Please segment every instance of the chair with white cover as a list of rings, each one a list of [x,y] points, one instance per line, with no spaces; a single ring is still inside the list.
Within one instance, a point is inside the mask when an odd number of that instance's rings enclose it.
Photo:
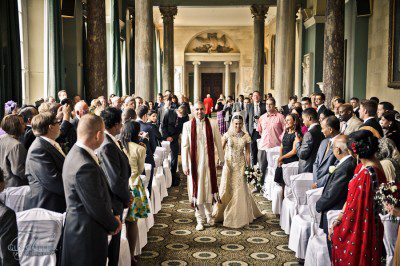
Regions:
[[[322,195],[323,188],[318,188],[306,191],[307,199],[307,204],[309,209],[310,215],[313,221],[311,229],[311,235],[308,242],[304,266],[324,266],[331,265],[328,248],[326,241],[326,236],[322,229],[319,228],[319,224],[321,216],[316,210],[316,203]]]
[[[169,164],[171,160],[171,153],[170,142],[168,141],[162,141],[161,144],[162,147],[166,149],[166,153],[167,153],[166,159],[168,159]]]
[[[163,162],[163,170],[164,176],[165,174],[167,188],[170,188],[172,185],[172,174],[169,161],[166,157]]]
[[[386,251],[386,265],[388,266],[392,265],[392,262],[398,234],[398,229],[399,221],[398,217],[397,219],[393,221],[389,214],[384,215],[380,214],[380,217],[384,227],[384,236],[383,241]]]
[[[146,194],[146,195],[148,202],[150,210],[150,213],[149,213],[147,218],[145,218],[147,227],[147,231],[151,230],[150,229],[154,224],[154,217],[153,213],[154,213],[153,209],[153,205],[151,200],[149,196],[149,193],[147,187],[145,188]],[[146,178],[144,175],[141,175],[140,177],[142,180]]]
[[[30,191],[30,187],[28,186],[22,186],[18,187],[10,187],[4,190],[5,194],[5,199],[4,204],[15,212],[19,212],[24,210],[24,204],[26,196]]]
[[[134,251],[135,256],[140,255],[142,251],[142,250],[147,244],[147,238],[148,232],[147,228],[146,219],[142,218],[139,218],[137,221],[138,230],[138,234],[136,243],[135,252]]]
[[[161,195],[161,191],[159,181],[155,178],[155,174],[153,177],[151,192],[151,204],[153,212],[153,214],[157,214],[161,209],[161,202],[162,200]],[[145,164],[145,168],[146,178],[150,177],[151,169],[152,166],[149,164]]]
[[[282,202],[280,217],[280,225],[282,229],[286,234],[290,234],[290,229],[292,217],[296,214],[296,204],[294,196],[292,192],[291,176],[297,175],[298,171],[298,167],[299,161],[294,162],[282,165],[283,180],[285,184],[284,193],[284,198]],[[300,175],[305,175],[305,173]]]
[[[263,192],[264,197],[268,199],[268,200],[272,200],[272,194],[274,186],[274,180],[275,172],[277,165],[277,158],[279,158],[280,151],[280,147],[278,145],[277,147],[271,148],[266,150],[266,155],[268,164],[267,168],[265,175],[263,188],[264,194]]]
[[[164,197],[168,196],[167,185],[165,176],[163,171],[163,167],[162,163],[163,163],[164,154],[163,152],[157,153],[157,150],[155,154],[154,153],[154,158],[155,164],[154,173],[153,182],[156,181],[156,183],[160,186],[161,200],[161,202],[164,198]]]
[[[18,232],[18,253],[20,265],[56,265],[57,260],[56,251],[62,234],[65,215],[40,208],[36,208],[16,213]]]
[[[296,215],[293,216],[290,230],[288,247],[296,253],[296,257],[301,259],[305,258],[307,247],[308,241],[311,234],[311,229],[313,221],[309,212],[306,193],[310,188],[313,182],[313,175],[310,173],[303,173],[305,174],[295,175],[291,176],[292,192],[294,196],[295,200],[295,205]]]

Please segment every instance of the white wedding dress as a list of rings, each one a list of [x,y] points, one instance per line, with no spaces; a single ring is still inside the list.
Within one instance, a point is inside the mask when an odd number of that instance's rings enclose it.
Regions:
[[[248,133],[237,134],[231,131],[229,131],[222,136],[227,140],[225,151],[225,164],[222,171],[222,175],[219,190],[219,194],[221,197],[221,203],[214,204],[213,216],[216,222],[223,222],[223,226],[231,228],[240,228],[249,224],[255,219],[262,216],[262,214],[258,208],[251,194],[244,176],[246,162],[245,161],[245,150],[246,144],[250,143],[251,139]]]

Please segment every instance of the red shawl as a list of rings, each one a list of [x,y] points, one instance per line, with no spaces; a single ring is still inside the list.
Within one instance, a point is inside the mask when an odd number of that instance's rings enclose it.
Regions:
[[[217,179],[215,162],[214,143],[213,134],[210,122],[208,118],[205,118],[206,137],[207,143],[207,151],[211,182],[212,194],[218,193]],[[191,136],[190,155],[192,171],[193,195],[194,199],[197,200],[198,186],[197,160],[197,139],[196,120],[194,117],[191,122]]]

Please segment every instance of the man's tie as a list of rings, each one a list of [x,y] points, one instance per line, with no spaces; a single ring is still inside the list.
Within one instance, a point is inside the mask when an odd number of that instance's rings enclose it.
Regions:
[[[64,157],[66,156],[61,147],[58,143],[55,143],[54,146]]]
[[[329,140],[326,150],[324,155],[323,160],[325,159],[330,149],[331,145],[331,141]]]
[[[121,141],[119,140],[117,140],[119,147],[121,150],[122,152],[124,148]]]

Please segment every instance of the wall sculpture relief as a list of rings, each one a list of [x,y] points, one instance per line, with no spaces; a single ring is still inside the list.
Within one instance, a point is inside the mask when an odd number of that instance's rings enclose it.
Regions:
[[[225,53],[236,52],[238,48],[234,47],[234,46],[232,41],[224,34],[216,32],[210,32],[204,33],[198,35],[192,40],[187,49],[187,52],[206,53]]]
[[[303,56],[302,68],[303,70],[302,94],[304,96],[310,95],[311,94],[313,90],[313,87],[312,82],[313,84],[312,77],[312,55],[313,54],[309,53]]]

